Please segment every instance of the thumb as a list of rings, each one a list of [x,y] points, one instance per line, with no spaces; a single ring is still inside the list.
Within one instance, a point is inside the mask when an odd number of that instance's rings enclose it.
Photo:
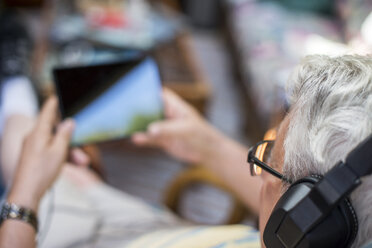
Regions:
[[[132,140],[136,145],[145,146],[161,146],[165,144],[171,138],[175,138],[179,136],[181,132],[182,128],[179,120],[169,120],[165,121],[157,122],[150,124],[146,132],[142,133],[137,133],[132,136]]]
[[[184,123],[182,120],[168,120],[170,121],[159,122],[151,124],[148,128],[147,132],[150,137],[155,138],[164,138],[169,137],[167,138],[175,137],[179,136],[184,130],[183,131]]]
[[[57,152],[63,156],[62,160],[65,156],[66,156],[74,126],[74,121],[71,119],[67,119],[58,126],[57,131],[52,141],[51,148],[53,150]]]

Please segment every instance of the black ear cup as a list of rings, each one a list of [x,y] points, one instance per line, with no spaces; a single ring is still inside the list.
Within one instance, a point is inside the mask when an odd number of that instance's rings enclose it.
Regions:
[[[345,219],[347,223],[347,228],[349,228],[349,232],[348,243],[345,247],[351,247],[357,235],[359,226],[358,221],[357,215],[355,210],[351,203],[350,199],[348,198],[347,198],[341,202],[339,206],[341,212],[344,216]]]
[[[313,187],[315,183],[322,178],[318,176],[312,176],[301,179],[294,183],[289,188],[278,201],[266,225],[263,236],[264,242],[267,248],[294,247],[306,248],[315,247],[350,247],[355,238],[358,228],[357,218],[354,210],[350,202],[347,198],[341,201],[339,205],[335,208],[318,224],[306,233],[302,233],[288,225],[283,224],[283,221],[286,216],[291,214],[291,210],[301,201],[305,198]],[[307,209],[304,208],[302,216],[295,216],[295,217],[307,219],[306,213]]]

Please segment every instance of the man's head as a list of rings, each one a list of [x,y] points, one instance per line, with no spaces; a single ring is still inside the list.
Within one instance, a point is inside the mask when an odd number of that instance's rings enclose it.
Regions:
[[[348,56],[333,58],[325,56],[309,56],[298,66],[288,82],[288,92],[291,98],[291,110],[279,128],[278,136],[272,152],[272,165],[283,172],[284,176],[294,181],[311,174],[318,174],[323,175],[338,161],[345,158],[348,152],[372,132],[372,57]],[[372,238],[372,223],[369,218],[372,213],[372,190],[372,177],[365,177],[362,185],[352,194],[351,198],[358,215],[360,227],[354,246],[358,247]],[[263,208],[260,218],[260,227],[263,231],[271,210],[282,192],[277,180],[264,172],[263,178],[264,184],[261,195]]]

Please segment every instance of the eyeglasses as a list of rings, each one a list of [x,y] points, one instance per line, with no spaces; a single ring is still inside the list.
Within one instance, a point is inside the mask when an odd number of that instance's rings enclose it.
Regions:
[[[252,176],[262,175],[262,170],[264,170],[276,177],[284,181],[291,183],[291,181],[282,174],[270,166],[267,162],[269,161],[271,150],[274,144],[276,136],[276,130],[270,129],[265,133],[264,140],[258,143],[249,150],[247,162],[250,164],[250,171]]]

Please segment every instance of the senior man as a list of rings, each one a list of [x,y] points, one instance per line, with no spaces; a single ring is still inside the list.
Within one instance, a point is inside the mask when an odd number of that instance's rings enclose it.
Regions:
[[[168,118],[164,121],[152,124],[146,133],[139,133],[133,136],[133,142],[142,146],[159,146],[174,156],[188,161],[199,162],[215,172],[240,196],[247,205],[258,213],[261,245],[266,246],[263,242],[263,231],[277,201],[293,182],[312,174],[322,176],[349,153],[355,146],[372,133],[372,57],[346,56],[332,58],[325,56],[308,56],[295,70],[288,82],[288,93],[291,103],[290,111],[277,129],[276,139],[268,160],[261,161],[271,168],[271,173],[259,170],[261,163],[251,164],[251,174],[245,163],[248,149],[228,139],[208,124],[191,108],[170,92],[165,92],[166,114]],[[64,122],[58,127],[56,135],[52,134],[52,124],[55,117],[56,100],[50,100],[45,106],[34,129],[26,139],[7,201],[30,210],[34,221],[16,221],[12,218],[4,219],[0,229],[0,247],[35,247],[35,220],[40,200],[60,172],[65,161],[73,125],[71,119]],[[178,221],[167,215],[167,225],[161,225],[152,218],[139,219],[150,221],[159,229],[155,232],[147,230],[126,240],[122,247],[255,247],[260,246],[255,240],[256,233],[250,229],[240,226],[219,228],[207,227],[199,228],[182,226]],[[351,194],[351,201],[356,211],[359,227],[351,247],[359,247],[372,240],[372,223],[370,219],[372,211],[372,176],[367,176],[362,179],[362,185]],[[109,186],[103,186],[95,176],[89,176],[89,170],[80,170],[73,175],[79,175],[80,185],[102,191],[98,201],[106,201],[106,205],[111,205],[105,198],[116,201],[125,196],[117,193],[112,197]],[[158,215],[166,216],[161,211]],[[79,192],[83,197],[85,191]],[[127,220],[120,217],[121,222]],[[77,242],[74,247],[80,247]],[[172,226],[179,226],[175,230]],[[267,151],[271,146],[266,146]],[[130,224],[135,226],[135,221]]]

